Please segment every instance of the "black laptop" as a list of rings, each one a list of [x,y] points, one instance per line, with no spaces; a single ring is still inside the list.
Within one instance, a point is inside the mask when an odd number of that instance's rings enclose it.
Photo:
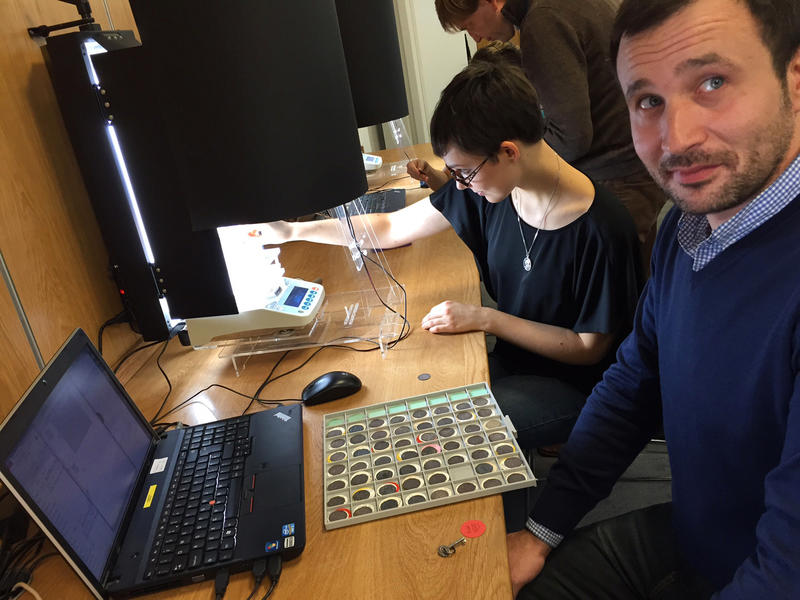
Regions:
[[[197,582],[214,577],[221,568],[234,572],[250,569],[254,562],[279,552],[285,561],[299,555],[305,544],[302,407],[294,405],[171,431],[160,437],[145,419],[83,331],[78,328],[57,353],[0,426],[0,477],[98,599],[121,596]]]

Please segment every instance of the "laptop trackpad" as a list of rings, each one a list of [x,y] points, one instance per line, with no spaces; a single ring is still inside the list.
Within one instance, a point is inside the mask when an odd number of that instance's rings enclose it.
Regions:
[[[277,467],[255,473],[255,488],[253,494],[253,512],[259,512],[263,510],[302,502],[302,466],[296,464],[283,467]]]

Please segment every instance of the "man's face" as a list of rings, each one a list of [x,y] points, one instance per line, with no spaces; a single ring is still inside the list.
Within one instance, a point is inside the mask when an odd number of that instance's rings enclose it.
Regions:
[[[507,41],[513,37],[514,31],[513,25],[504,18],[500,12],[503,4],[497,0],[480,0],[478,7],[469,17],[459,24],[461,30],[466,30],[475,41],[488,40],[492,41],[496,40]]]
[[[755,22],[745,5],[737,0],[697,0],[657,27],[631,37],[623,37],[617,61],[618,75],[629,108],[633,140],[637,153],[654,178],[682,210],[696,214],[719,213],[722,222],[771,183],[800,151],[800,91],[800,54],[793,59],[788,78],[778,78],[773,68],[769,51],[762,42]]]

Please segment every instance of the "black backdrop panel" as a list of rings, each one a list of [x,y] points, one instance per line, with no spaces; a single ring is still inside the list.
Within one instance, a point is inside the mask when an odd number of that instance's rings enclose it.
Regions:
[[[237,311],[218,237],[215,230],[193,231],[189,212],[183,200],[185,193],[178,182],[174,157],[166,136],[166,127],[154,97],[154,82],[149,71],[141,67],[149,62],[149,49],[143,46],[93,56],[101,85],[107,92],[106,98],[111,104],[109,111],[114,117],[114,125],[126,163],[159,273],[173,317],[186,318],[231,314]],[[125,207],[119,206],[120,215],[125,214]]]
[[[174,194],[186,203],[194,230],[302,216],[349,201],[367,189],[334,0],[294,0],[287,2],[244,0],[130,0],[149,64],[142,66],[153,76],[154,96],[148,100],[158,106],[164,117],[160,143],[170,146],[175,162],[178,187]]]
[[[393,4],[392,0],[336,0],[337,13],[348,70],[351,91],[355,108],[358,127],[370,126],[400,118],[408,114],[408,108]]]

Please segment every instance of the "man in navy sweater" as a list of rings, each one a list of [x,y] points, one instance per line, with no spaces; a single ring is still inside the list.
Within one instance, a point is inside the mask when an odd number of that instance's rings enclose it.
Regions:
[[[513,592],[523,598],[676,598],[757,599],[800,598],[800,1],[788,0],[625,0],[617,15],[611,51],[629,111],[636,151],[652,175],[676,204],[659,231],[651,267],[652,276],[642,296],[632,334],[623,342],[614,364],[593,391],[523,531],[507,536]],[[612,486],[663,421],[673,474],[673,502],[639,511],[571,532],[579,521]]]

